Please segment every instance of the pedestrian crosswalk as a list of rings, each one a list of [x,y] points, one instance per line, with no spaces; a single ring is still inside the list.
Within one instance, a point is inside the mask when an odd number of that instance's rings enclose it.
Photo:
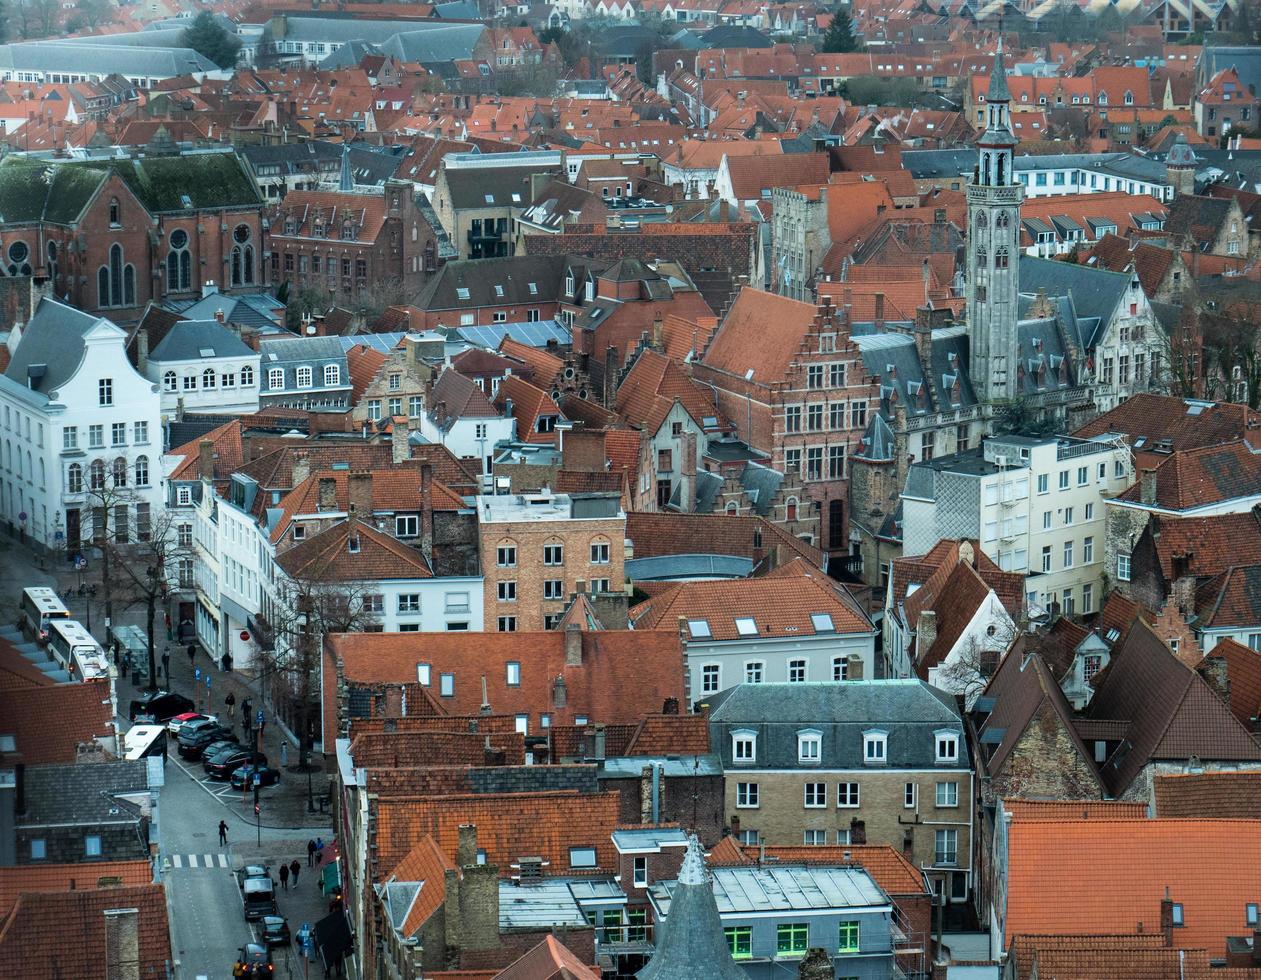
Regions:
[[[206,853],[204,854],[174,854],[169,856],[171,868],[182,868],[225,869],[230,868],[227,853]]]

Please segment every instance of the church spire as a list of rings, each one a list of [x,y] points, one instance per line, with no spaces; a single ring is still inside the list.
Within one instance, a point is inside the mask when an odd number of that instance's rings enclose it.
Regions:
[[[339,180],[339,190],[345,192],[354,191],[354,183],[349,156],[349,144],[343,142]]]
[[[1007,82],[1003,53],[1003,40],[1000,32],[987,95],[987,102],[1010,102],[1010,92]]]

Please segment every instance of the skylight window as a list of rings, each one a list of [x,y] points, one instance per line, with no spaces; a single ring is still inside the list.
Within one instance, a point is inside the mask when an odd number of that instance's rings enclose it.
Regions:
[[[815,633],[834,632],[835,628],[830,614],[824,613],[814,613],[810,616]]]
[[[538,295],[538,288],[536,282],[528,282],[528,291],[530,295]]]
[[[688,628],[693,638],[710,638],[712,635],[708,622],[704,619],[688,620]]]
[[[735,619],[735,625],[740,636],[753,636],[758,635],[758,629],[755,620],[751,617],[739,617]]]
[[[468,300],[470,297],[470,290],[466,287],[457,287],[456,291],[458,300]]]
[[[498,298],[502,298],[504,295],[504,288],[501,284],[496,284],[494,288],[495,289],[495,293]]]
[[[490,204],[494,204],[494,198],[493,194],[484,194],[485,203]]]

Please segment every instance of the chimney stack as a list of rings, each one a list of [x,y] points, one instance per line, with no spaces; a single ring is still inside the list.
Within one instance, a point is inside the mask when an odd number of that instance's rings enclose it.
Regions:
[[[864,679],[864,661],[860,654],[850,654],[847,660],[847,680],[852,681],[860,681]]]
[[[293,454],[291,464],[292,476],[290,489],[298,486],[309,478],[310,472],[309,454],[305,451],[298,451]]]
[[[460,824],[458,828],[458,837],[456,859],[457,868],[463,868],[477,865],[477,827],[473,824]]]
[[[138,330],[136,339],[137,351],[137,370],[139,374],[146,375],[149,359],[149,343],[148,332],[146,328],[142,328]]]
[[[199,475],[202,480],[213,481],[214,477],[214,442],[208,439],[204,439],[199,442]]]
[[[426,462],[421,465],[421,511],[420,515],[421,533],[421,550],[427,561],[432,561],[434,532],[433,499],[432,485],[433,481],[433,469],[430,463]]]
[[[1172,948],[1174,944],[1173,939],[1173,911],[1174,903],[1171,899],[1169,889],[1166,885],[1165,894],[1161,901],[1160,912],[1160,923],[1166,946]]]
[[[576,624],[571,623],[566,625],[564,632],[564,642],[566,666],[581,666],[583,662],[583,652],[582,647],[583,641],[581,628]]]
[[[1140,484],[1141,504],[1148,506],[1154,506],[1156,502],[1157,492],[1156,472],[1154,468],[1144,467],[1140,473]]]
[[[369,471],[361,471],[349,474],[348,489],[348,509],[350,513],[362,520],[370,521],[373,511],[373,474]]]
[[[331,477],[321,477],[318,483],[318,495],[317,510],[322,511],[335,511],[337,507],[337,491],[336,480]]]
[[[141,955],[138,932],[139,909],[134,908],[121,909],[108,909],[104,911],[105,927],[105,973],[112,980],[140,980],[140,963]]]

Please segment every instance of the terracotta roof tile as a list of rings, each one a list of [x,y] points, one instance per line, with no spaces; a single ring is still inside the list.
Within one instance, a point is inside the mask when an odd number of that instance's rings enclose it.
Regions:
[[[16,749],[14,753],[0,753],[0,762],[9,765],[19,762],[27,764],[73,763],[76,759],[76,749],[79,744],[107,737],[112,746],[111,714],[108,681],[93,680],[81,683],[56,684],[51,686],[18,686],[0,685],[0,718],[4,719],[5,733],[15,735]]]
[[[584,964],[582,960],[553,936],[549,935],[536,946],[508,967],[494,975],[494,980],[599,980],[601,973],[596,967]]]
[[[1159,775],[1153,780],[1155,816],[1159,818],[1239,819],[1255,820],[1261,812],[1261,772],[1206,772],[1198,773]]]
[[[355,406],[363,396],[366,389],[376,377],[387,359],[387,355],[373,348],[362,345],[355,345],[347,351],[347,366],[352,388],[351,404]]]
[[[1029,800],[1011,799],[1003,801],[1004,809],[1016,820],[1041,820],[1046,821],[1083,820],[1146,819],[1148,805],[1144,802],[1132,802],[1104,800]]]
[[[146,860],[65,864],[31,864],[0,868],[0,918],[7,914],[22,893],[56,892],[125,886],[140,886],[150,884],[154,876],[152,864]]]
[[[744,286],[718,328],[702,360],[709,367],[742,377],[751,371],[754,382],[765,384],[782,379],[814,320],[817,310],[814,305]]]
[[[453,369],[449,368],[443,370],[432,389],[429,404],[436,419],[442,424],[448,419],[499,417],[499,412],[493,407],[480,386],[472,380]]]
[[[1209,652],[1208,656],[1225,659],[1227,664],[1230,709],[1237,719],[1251,731],[1257,731],[1257,721],[1261,714],[1261,653],[1230,639],[1225,639],[1218,642]]]
[[[1261,565],[1233,566],[1200,587],[1196,593],[1197,630],[1232,628],[1239,630],[1251,629],[1261,623]]]
[[[1182,398],[1151,393],[1139,393],[1121,402],[1115,409],[1097,417],[1074,433],[1078,438],[1091,438],[1111,432],[1123,434],[1132,448],[1140,438],[1147,440],[1141,448],[1150,448],[1162,440],[1170,440],[1172,450],[1187,450],[1221,445],[1243,439],[1251,429],[1261,425],[1261,414],[1241,404],[1217,402],[1189,402]]]
[[[27,980],[108,980],[104,912],[114,909],[137,909],[139,972],[141,977],[165,975],[172,953],[163,886],[149,884],[143,886],[22,894],[0,926],[0,958],[9,973]]]
[[[310,472],[338,467],[354,471],[397,469],[418,471],[426,463],[432,466],[435,480],[459,492],[480,492],[480,478],[478,472],[441,445],[413,445],[411,459],[394,464],[392,447],[389,443],[327,444],[313,442],[279,448],[256,458],[243,465],[238,471],[255,479],[263,490],[293,490],[293,471],[295,462],[304,455]]]
[[[314,471],[301,485],[294,488],[282,498],[279,505],[282,515],[272,531],[272,541],[279,541],[284,537],[295,517],[319,513],[319,489],[321,480],[333,480],[336,493],[336,507],[339,512],[345,512],[349,505],[349,484],[350,472],[345,470]],[[413,469],[398,468],[372,471],[372,512],[414,512],[421,509],[421,476]],[[464,499],[435,479],[432,484],[432,505],[435,510],[460,510],[465,508]]]
[[[277,556],[277,562],[292,578],[316,582],[366,582],[386,579],[409,580],[433,578],[433,573],[423,554],[364,521],[350,518],[300,542]]]
[[[179,481],[200,479],[200,443],[208,439],[214,445],[214,479],[218,482],[227,481],[233,472],[238,470],[244,462],[243,439],[243,423],[234,419],[196,439],[170,450],[166,455],[184,458],[176,467],[169,479]]]
[[[1243,440],[1233,443],[1175,452],[1163,460],[1155,469],[1155,507],[1175,511],[1185,511],[1215,503],[1257,495],[1261,486],[1261,452],[1256,452]],[[1141,480],[1118,496],[1118,500],[1133,504],[1142,504],[1142,484]]]
[[[505,335],[499,346],[500,353],[524,363],[532,369],[533,375],[529,380],[539,388],[549,389],[564,367],[564,359],[546,350],[516,341]]]
[[[1007,931],[1008,935],[1146,932],[1161,932],[1160,905],[1167,889],[1172,900],[1183,905],[1185,926],[1173,930],[1175,947],[1224,950],[1226,937],[1243,931],[1245,904],[1256,901],[1254,877],[1238,871],[1261,863],[1261,821],[1158,820],[1012,821],[1008,833]]]
[[[353,739],[350,749],[356,768],[382,768],[460,766],[484,766],[493,758],[498,765],[523,765],[525,761],[524,737],[518,732],[491,733],[484,731],[395,731],[384,732],[358,732]]]
[[[443,853],[432,837],[425,835],[391,871],[381,884],[389,884],[397,882],[420,882],[422,886],[415,897],[399,932],[406,938],[412,937],[442,905],[445,899],[445,872],[456,870],[453,862]]]
[[[707,715],[702,714],[653,714],[645,717],[624,751],[625,756],[702,755],[710,753],[710,741]]]
[[[1221,574],[1233,565],[1261,564],[1261,515],[1256,508],[1246,513],[1217,515],[1199,518],[1177,518],[1154,514],[1150,521],[1151,537],[1163,577],[1170,583],[1176,578],[1175,558],[1186,557],[1187,573],[1201,579]]]
[[[713,394],[691,379],[675,361],[650,349],[643,350],[618,387],[615,402],[616,411],[631,424],[652,434],[658,431],[676,402],[680,403],[698,425],[708,417],[718,417],[718,410],[713,406]]]
[[[706,621],[713,640],[736,640],[742,638],[735,621],[742,617],[753,618],[759,635],[766,637],[814,636],[818,633],[811,616],[815,614],[830,615],[834,632],[841,635],[874,632],[871,622],[852,599],[843,595],[843,587],[817,572],[808,575],[802,567],[795,574],[746,579],[682,582],[672,590],[641,603],[630,610],[631,621],[639,628],[662,628],[674,625],[679,618]]]
[[[512,402],[512,415],[517,421],[517,437],[523,441],[552,445],[557,441],[554,431],[538,432],[538,421],[541,416],[555,416],[559,420],[565,420],[565,415],[544,389],[511,374],[502,379],[493,402],[496,408],[507,413],[508,401]]]
[[[1043,950],[1083,950],[1122,948],[1133,950],[1156,949],[1164,948],[1163,934],[1158,932],[1126,934],[1095,933],[1080,935],[1019,935],[1010,938],[1008,948],[1010,959],[1015,965],[1015,977],[1024,980],[1030,976],[1035,954]]]
[[[616,792],[589,794],[562,791],[513,794],[486,794],[433,798],[386,798],[378,800],[376,844],[381,867],[394,867],[426,834],[434,838],[445,857],[455,858],[460,824],[476,825],[478,850],[485,850],[487,863],[498,865],[500,876],[506,878],[516,873],[511,865],[523,857],[538,856],[551,863],[546,870],[549,875],[564,875],[570,871],[570,847],[593,847],[597,854],[597,869],[583,869],[583,873],[617,871],[618,859],[610,836],[617,827],[620,797]]]

